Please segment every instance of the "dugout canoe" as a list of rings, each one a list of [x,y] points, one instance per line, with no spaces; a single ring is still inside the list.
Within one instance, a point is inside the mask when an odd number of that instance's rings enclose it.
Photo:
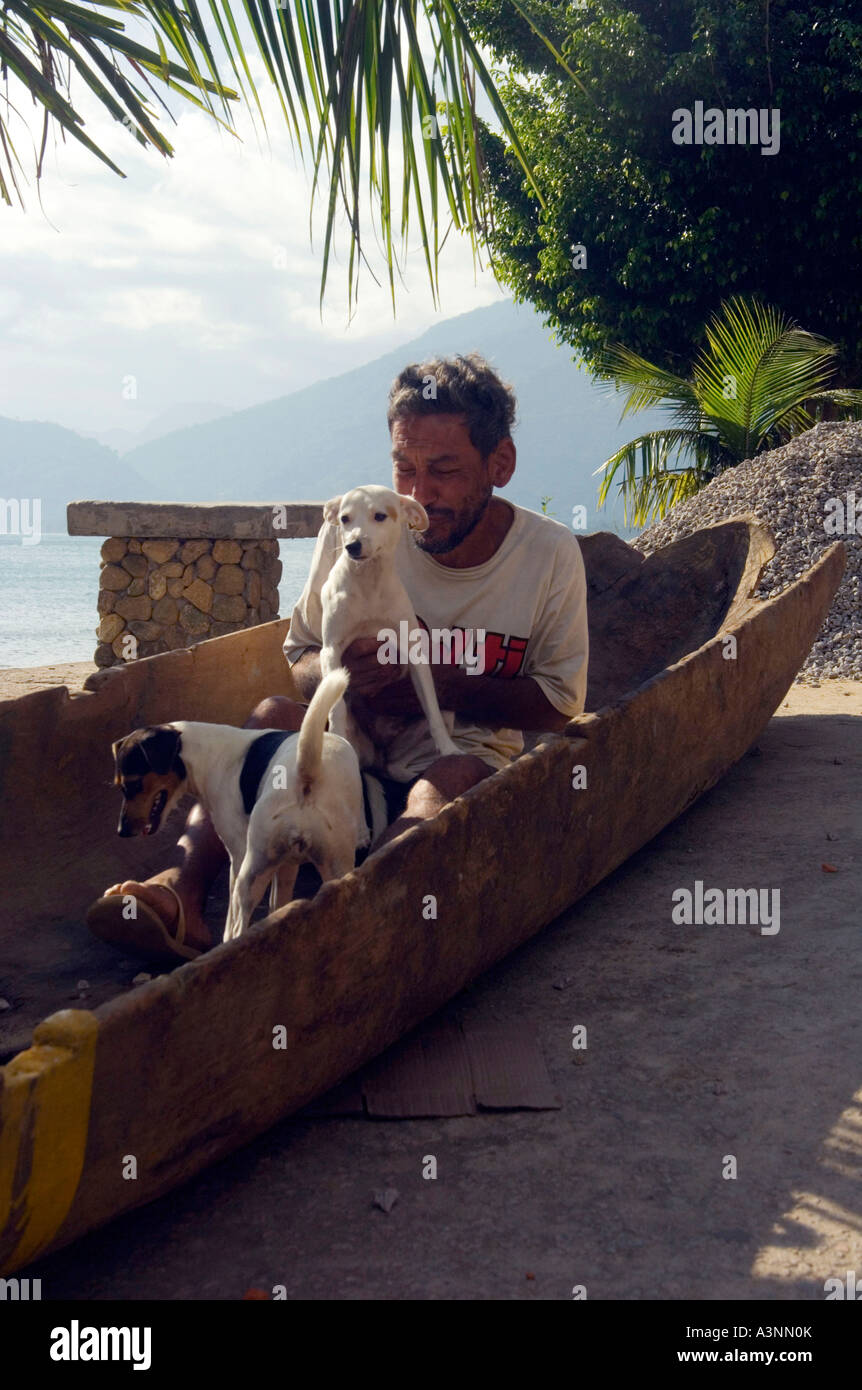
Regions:
[[[121,840],[114,834],[118,803],[111,782],[110,742],[142,724],[180,718],[242,723],[252,704],[269,693],[294,693],[280,649],[288,622],[281,620],[106,672],[95,690],[73,696],[62,686],[0,704],[0,850],[4,887],[0,948],[5,965],[6,1053],[17,1028],[44,1017],[0,1072],[0,1272],[7,1274],[132,1207],[151,1201],[309,1102],[389,1046],[577,900],[688,807],[746,752],[779,706],[823,622],[844,572],[844,546],[836,542],[793,586],[765,602],[752,598],[764,565],[775,551],[769,531],[750,516],[711,526],[648,556],[602,532],[582,539],[589,589],[591,656],[587,713],[387,847],[349,875],[261,920],[243,937],[134,989],[118,982],[117,957],[82,926],[86,906],[109,881],[144,876],[165,859],[169,838]],[[85,974],[90,994],[69,1007],[69,986]],[[421,906],[429,893],[437,899],[437,922],[426,921]],[[137,1158],[137,1180],[123,1177],[127,1154]],[[287,1048],[273,1048],[273,1029],[286,1028]],[[586,769],[586,786],[573,788],[573,766]]]

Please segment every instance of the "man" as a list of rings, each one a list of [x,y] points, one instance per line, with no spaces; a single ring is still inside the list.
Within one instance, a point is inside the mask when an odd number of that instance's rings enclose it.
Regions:
[[[392,385],[387,416],[392,446],[394,490],[419,500],[429,516],[428,530],[405,537],[396,561],[418,617],[428,627],[484,635],[484,675],[442,663],[431,667],[439,703],[460,753],[440,758],[404,668],[379,660],[377,638],[355,640],[342,657],[352,676],[348,699],[361,723],[380,715],[398,715],[406,723],[387,750],[389,825],[372,848],[381,846],[503,766],[523,748],[523,731],[556,732],[585,708],[588,649],[585,575],[577,539],[561,524],[493,495],[512,478],[517,455],[510,433],[517,405],[513,394],[478,353],[408,366]],[[198,805],[191,812],[179,842],[183,862],[147,880],[114,885],[106,895],[134,895],[143,905],[139,946],[179,944],[178,955],[194,954],[215,944],[202,916],[206,895],[227,856],[204,810]],[[326,522],[319,533],[308,581],[293,614],[285,650],[298,691],[307,701],[320,678],[321,588],[339,551],[339,527]],[[272,696],[257,705],[245,727],[298,729],[305,706],[284,696]],[[127,923],[122,944],[130,949]],[[357,476],[351,487],[372,480]]]

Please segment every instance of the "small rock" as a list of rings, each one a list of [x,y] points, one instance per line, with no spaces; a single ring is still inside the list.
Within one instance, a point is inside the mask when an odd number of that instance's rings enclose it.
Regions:
[[[831,832],[826,832],[826,839],[829,841],[837,841],[839,837]]]
[[[393,1188],[374,1191],[373,1204],[380,1209],[389,1214],[397,1201],[399,1197],[399,1192]]]
[[[215,594],[212,598],[212,618],[218,621],[242,622],[245,617],[247,605],[242,597],[234,595]]]
[[[212,587],[215,593],[230,595],[238,595],[243,593],[246,579],[246,572],[237,565],[224,564],[218,570],[213,580]],[[258,575],[258,585],[260,580]]]
[[[152,979],[152,975],[146,972],[141,972],[135,976],[132,981],[132,985],[135,986],[148,982]]]
[[[10,1001],[4,998],[0,998],[0,1012],[8,1010],[13,1007]]]
[[[178,550],[180,545],[178,540],[166,538],[160,539],[146,540],[142,542],[142,553],[156,564],[164,564],[170,562]]]
[[[242,557],[242,547],[234,540],[219,539],[214,542],[212,552],[213,557],[217,564],[238,564]]]
[[[213,606],[213,588],[203,580],[193,578],[183,590],[183,597],[203,613],[209,614]]]
[[[82,979],[77,982],[77,990],[79,994],[84,994],[88,992],[90,988],[89,981]]]

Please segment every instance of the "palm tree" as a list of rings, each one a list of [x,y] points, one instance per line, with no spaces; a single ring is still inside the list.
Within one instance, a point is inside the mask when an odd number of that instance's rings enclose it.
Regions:
[[[393,113],[400,114],[402,133],[401,231],[405,246],[411,204],[415,199],[435,307],[437,303],[438,199],[442,187],[453,225],[469,233],[474,255],[492,223],[475,111],[476,84],[484,91],[542,206],[544,202],[511,121],[454,0],[244,0],[243,8],[296,148],[314,155],[313,203],[322,164],[330,173],[320,295],[323,300],[339,193],[350,225],[349,303],[362,253],[358,196],[367,159],[369,188],[377,210],[395,312],[390,157]],[[7,81],[5,110],[0,110],[0,197],[11,205],[13,191],[23,206],[18,174],[24,171],[13,142],[9,113],[21,114],[9,94],[9,75],[44,113],[41,141],[35,163],[39,180],[51,120],[122,177],[122,170],[88,135],[73,99],[73,85],[87,84],[107,112],[126,125],[138,142],[171,156],[173,148],[156,123],[165,88],[200,107],[232,130],[231,104],[241,100],[264,116],[228,0],[210,0],[208,25],[193,0],[4,0],[0,22],[0,77]],[[421,50],[416,16],[426,16],[435,59],[430,77]],[[230,64],[239,92],[219,79],[218,60]],[[550,39],[540,35],[564,70],[577,80]],[[427,216],[419,168],[424,165],[430,202]],[[512,4],[538,35],[536,26],[515,0]],[[143,42],[150,25],[153,43]]]
[[[628,394],[622,416],[656,405],[670,412],[669,426],[640,435],[618,450],[595,472],[604,474],[599,491],[599,507],[605,504],[614,478],[623,473],[617,487],[624,497],[625,521],[638,526],[663,516],[672,506],[695,493],[722,470],[786,440],[815,424],[826,408],[833,416],[862,417],[862,390],[823,390],[833,374],[838,348],[826,338],[806,332],[782,312],[754,300],[734,296],[705,326],[706,345],[693,366],[690,380],[666,371],[619,344],[605,351],[597,374]]]

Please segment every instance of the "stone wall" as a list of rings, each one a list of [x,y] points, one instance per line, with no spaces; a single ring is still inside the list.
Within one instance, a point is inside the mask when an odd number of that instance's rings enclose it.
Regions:
[[[206,639],[225,635],[278,617],[278,585],[282,570],[277,539],[139,538],[114,536],[102,544],[99,583],[96,665],[104,667],[181,648]]]

